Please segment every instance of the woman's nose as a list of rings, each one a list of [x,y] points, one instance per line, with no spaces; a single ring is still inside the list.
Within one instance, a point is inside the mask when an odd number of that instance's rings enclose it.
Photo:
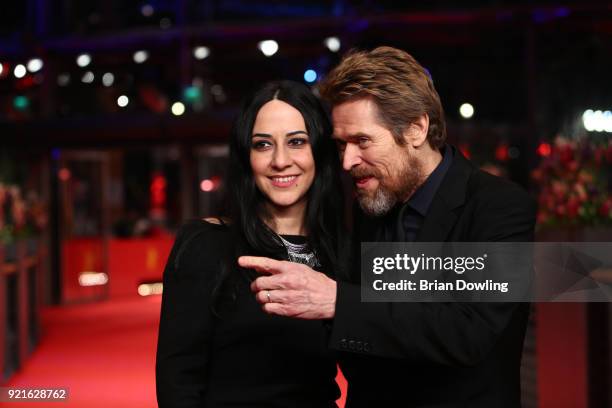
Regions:
[[[290,155],[286,150],[286,148],[282,146],[278,146],[274,151],[272,161],[272,166],[280,169],[288,167],[291,163]]]

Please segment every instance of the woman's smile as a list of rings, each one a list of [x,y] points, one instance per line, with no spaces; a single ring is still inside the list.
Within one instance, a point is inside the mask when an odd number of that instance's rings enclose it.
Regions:
[[[298,179],[299,175],[289,175],[287,176],[271,176],[269,177],[274,187],[284,188],[288,188],[296,184]]]

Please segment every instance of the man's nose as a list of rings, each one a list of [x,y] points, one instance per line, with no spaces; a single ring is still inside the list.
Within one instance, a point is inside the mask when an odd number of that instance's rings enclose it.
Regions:
[[[271,165],[275,168],[282,169],[287,167],[291,164],[290,155],[283,146],[278,146],[274,151]]]
[[[344,151],[342,155],[342,163],[344,171],[349,171],[355,166],[361,163],[359,147],[353,144],[347,143]]]

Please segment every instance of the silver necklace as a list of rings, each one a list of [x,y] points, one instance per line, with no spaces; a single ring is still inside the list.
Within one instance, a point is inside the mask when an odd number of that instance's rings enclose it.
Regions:
[[[284,238],[282,236],[278,235],[282,243],[285,247],[287,251],[289,260],[293,262],[299,263],[307,265],[312,268],[320,266],[315,254],[309,247],[307,243],[301,244],[295,244],[290,242]]]

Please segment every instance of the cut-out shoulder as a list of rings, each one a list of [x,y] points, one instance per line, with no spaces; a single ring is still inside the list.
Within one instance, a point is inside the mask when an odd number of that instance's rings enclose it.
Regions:
[[[203,218],[202,220],[211,224],[218,225],[225,225],[229,223],[229,221],[227,218],[223,217],[205,217],[207,218]]]
[[[221,220],[219,218],[215,217],[206,217],[208,218],[203,218],[203,220],[209,223],[219,225],[221,224]]]

